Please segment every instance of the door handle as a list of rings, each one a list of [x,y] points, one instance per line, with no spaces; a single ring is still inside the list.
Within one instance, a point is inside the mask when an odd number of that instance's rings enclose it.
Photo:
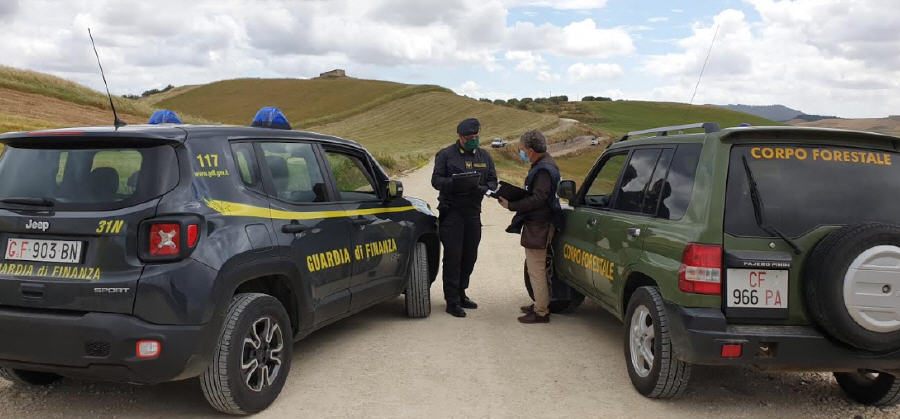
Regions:
[[[289,224],[282,225],[281,231],[284,233],[295,234],[301,233],[306,230],[306,227],[300,224],[296,220],[292,220]]]
[[[588,228],[592,228],[596,226],[598,221],[597,220],[596,218],[591,218],[587,220],[587,226]]]
[[[627,236],[632,239],[639,237],[641,233],[641,229],[639,228],[628,228],[626,231]]]

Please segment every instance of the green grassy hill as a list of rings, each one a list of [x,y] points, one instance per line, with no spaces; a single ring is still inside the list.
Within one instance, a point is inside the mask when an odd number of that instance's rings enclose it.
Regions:
[[[736,126],[742,123],[748,123],[752,125],[784,125],[777,122],[745,113],[709,106],[667,102],[621,101],[609,101],[605,102],[574,102],[576,113],[587,116],[584,121],[611,134],[615,137],[620,137],[630,131],[642,130],[662,126],[678,125],[696,122],[716,122],[722,127]]]
[[[358,141],[380,156],[404,154],[427,155],[453,142],[456,138],[456,126],[462,120],[469,117],[477,117],[482,125],[481,140],[486,147],[493,137],[515,137],[528,130],[548,128],[557,125],[558,117],[498,106],[463,97],[447,92],[427,92],[395,100],[367,111],[333,123],[310,127],[310,130],[344,137]]]
[[[107,95],[62,78],[47,74],[4,66],[0,66],[0,132],[19,131],[74,126],[97,125],[108,125],[113,122]],[[128,123],[144,123],[154,109],[150,104],[114,96],[113,100],[121,119]],[[208,122],[187,114],[181,117],[188,122]]]
[[[435,151],[454,140],[457,122],[469,117],[477,117],[482,123],[482,139],[486,143],[494,137],[514,137],[529,129],[554,127],[558,122],[558,116],[525,111],[486,103],[457,95],[445,88],[429,85],[410,85],[384,81],[338,78],[334,79],[241,79],[222,81],[179,91],[180,87],[164,93],[165,97],[155,102],[156,107],[171,109],[179,113],[188,112],[213,120],[231,124],[246,125],[261,106],[277,106],[285,113],[294,128],[334,135],[358,141],[374,153],[386,168],[393,172],[408,169],[424,163]],[[141,100],[153,101],[155,94]]]
[[[265,106],[277,106],[286,114],[295,129],[336,121],[368,110],[391,101],[421,93],[435,91],[450,92],[438,86],[412,85],[382,81],[342,78],[338,79],[240,79],[220,81],[190,89],[156,102],[157,107],[171,109],[179,113],[187,113],[228,124],[244,125],[249,124],[258,109]]]
[[[102,93],[62,78],[43,73],[4,66],[0,66],[0,87],[59,99],[81,105],[85,105],[102,109],[109,109],[109,100],[106,94]],[[141,116],[149,116],[153,109],[145,104],[114,96],[114,103],[118,112]]]

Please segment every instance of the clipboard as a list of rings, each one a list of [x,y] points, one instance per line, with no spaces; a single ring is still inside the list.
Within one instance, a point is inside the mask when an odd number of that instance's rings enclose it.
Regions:
[[[508,201],[513,202],[518,201],[530,195],[530,193],[524,189],[518,187],[504,181],[500,181],[498,190],[491,195],[497,197],[502,197]]]
[[[477,172],[467,172],[463,173],[453,174],[451,177],[453,190],[459,192],[469,191],[471,190],[478,189],[479,183],[481,179],[481,175]]]

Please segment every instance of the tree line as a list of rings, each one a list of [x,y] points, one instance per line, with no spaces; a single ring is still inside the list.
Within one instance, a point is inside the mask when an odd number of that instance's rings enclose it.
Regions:
[[[124,98],[131,99],[137,99],[155,94],[162,93],[170,90],[174,88],[174,87],[171,83],[165,87],[161,89],[156,89],[156,88],[144,91],[139,95],[131,94],[127,94],[123,95]]]
[[[525,110],[540,112],[550,111],[556,113],[560,111],[560,104],[570,101],[567,95],[560,95],[558,96],[532,98],[528,97],[520,98],[512,98],[507,100],[499,99],[492,100],[488,98],[480,98],[478,101]],[[581,101],[611,101],[611,98],[599,96],[584,96]]]

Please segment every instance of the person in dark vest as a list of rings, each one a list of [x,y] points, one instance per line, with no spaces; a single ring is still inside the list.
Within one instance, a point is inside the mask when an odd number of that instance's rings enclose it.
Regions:
[[[521,234],[520,244],[525,248],[526,263],[534,297],[534,304],[520,307],[524,315],[517,320],[528,324],[549,322],[549,310],[550,298],[545,263],[548,247],[556,230],[562,228],[562,210],[556,193],[560,178],[560,172],[553,159],[547,151],[547,141],[539,131],[533,130],[525,133],[520,137],[519,146],[520,159],[531,165],[525,181],[525,189],[530,193],[524,198],[511,203],[502,197],[498,198],[503,207],[516,212],[511,225],[507,228],[508,232]]]
[[[468,297],[466,293],[477,257],[482,227],[480,216],[482,200],[486,193],[497,189],[497,176],[493,160],[488,152],[479,148],[479,138],[480,124],[477,119],[471,118],[461,121],[457,127],[458,139],[451,145],[441,150],[436,154],[432,182],[432,186],[439,191],[439,234],[443,249],[443,285],[447,313],[457,317],[466,317],[466,312],[462,309],[477,309],[477,304]],[[481,175],[477,183],[454,182],[453,175],[474,172]]]

